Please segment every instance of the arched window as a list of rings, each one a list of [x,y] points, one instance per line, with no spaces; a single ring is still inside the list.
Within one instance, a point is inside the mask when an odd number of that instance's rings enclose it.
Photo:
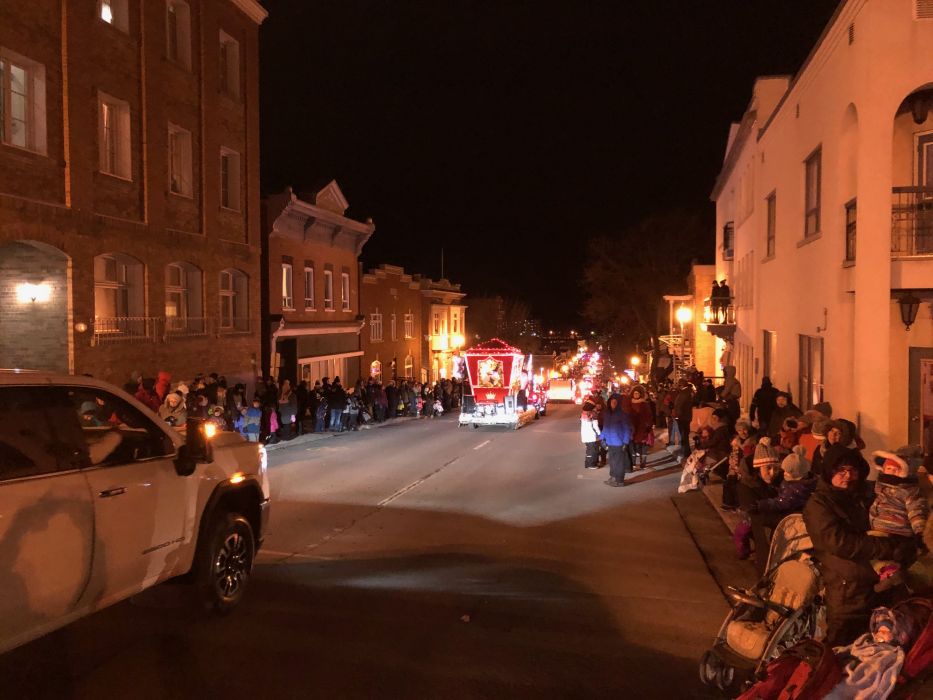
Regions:
[[[404,366],[405,377],[413,380],[414,376],[413,367],[414,367],[412,354],[411,356],[410,354],[405,357]]]
[[[182,333],[199,334],[204,332],[205,328],[202,299],[202,271],[188,262],[174,262],[165,267],[165,307],[166,331],[170,333]]]
[[[107,334],[141,336],[146,337],[150,331],[145,319],[144,268],[141,262],[127,255],[120,253],[109,253],[95,256],[94,263],[95,303],[95,335]]]
[[[381,381],[382,371],[382,363],[378,360],[374,360],[370,366],[370,376],[377,381]]]
[[[248,277],[242,272],[235,269],[228,269],[220,272],[219,291],[220,315],[220,330],[229,332],[249,330],[248,305]]]

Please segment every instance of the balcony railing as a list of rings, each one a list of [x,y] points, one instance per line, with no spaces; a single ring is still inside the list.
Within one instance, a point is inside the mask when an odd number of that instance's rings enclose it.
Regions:
[[[215,317],[125,317],[98,317],[94,319],[91,337],[91,345],[96,346],[114,343],[155,343],[179,341],[187,338],[210,337],[250,333],[256,325],[255,319],[244,317],[223,318]]]
[[[892,192],[892,229],[891,248],[893,256],[902,257],[933,255],[933,188],[925,187],[893,187]]]
[[[735,297],[713,299],[708,297],[704,299],[704,312],[703,323],[710,325],[735,325],[735,307],[734,305]]]
[[[115,342],[128,343],[155,342],[161,339],[164,326],[165,319],[160,317],[138,317],[123,316],[119,317],[96,317],[93,326],[92,345],[98,345]]]

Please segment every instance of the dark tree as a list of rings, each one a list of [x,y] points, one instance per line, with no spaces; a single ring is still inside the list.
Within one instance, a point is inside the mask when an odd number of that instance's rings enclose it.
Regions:
[[[585,299],[583,312],[585,317],[601,331],[617,338],[625,338],[630,344],[658,335],[664,294],[685,294],[687,277],[693,260],[710,256],[714,245],[714,229],[698,215],[680,211],[672,211],[647,217],[634,226],[615,235],[604,235],[592,239],[588,247],[587,265],[583,277]]]

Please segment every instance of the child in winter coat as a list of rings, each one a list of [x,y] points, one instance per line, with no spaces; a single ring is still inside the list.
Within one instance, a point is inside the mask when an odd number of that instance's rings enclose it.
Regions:
[[[783,423],[780,432],[780,450],[786,454],[790,454],[793,448],[798,445],[803,426],[801,421],[794,417],[787,417]],[[809,469],[809,459],[808,461],[808,471]]]
[[[919,548],[924,547],[922,538],[929,512],[928,502],[920,492],[916,471],[906,460],[894,453],[876,450],[873,455],[881,471],[875,483],[875,498],[869,510],[870,535],[881,536],[895,535],[916,538]],[[874,560],[870,563],[879,575],[879,582],[875,587],[876,591],[882,591],[900,583],[903,579],[900,567],[896,562],[884,560]]]
[[[731,449],[728,462],[728,471],[723,484],[722,509],[729,511],[735,510],[738,506],[737,487],[743,477],[749,477],[747,460],[753,455],[757,441],[757,435],[748,421],[741,420],[736,423],[736,433],[730,444]]]
[[[583,402],[581,416],[581,440],[585,447],[585,454],[584,469],[597,469],[599,460],[599,446],[600,432],[597,420],[597,412],[598,408],[596,402],[589,397]]]
[[[241,433],[250,442],[259,442],[259,438],[263,413],[260,398],[254,398],[251,407],[242,409],[242,414]]]

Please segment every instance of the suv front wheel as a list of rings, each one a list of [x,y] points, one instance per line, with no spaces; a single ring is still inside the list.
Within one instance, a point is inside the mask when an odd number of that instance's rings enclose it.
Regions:
[[[252,528],[246,518],[236,513],[221,513],[216,516],[210,524],[198,553],[198,565],[197,586],[203,604],[207,610],[223,614],[229,613],[241,602],[251,573],[255,552],[255,540]]]

